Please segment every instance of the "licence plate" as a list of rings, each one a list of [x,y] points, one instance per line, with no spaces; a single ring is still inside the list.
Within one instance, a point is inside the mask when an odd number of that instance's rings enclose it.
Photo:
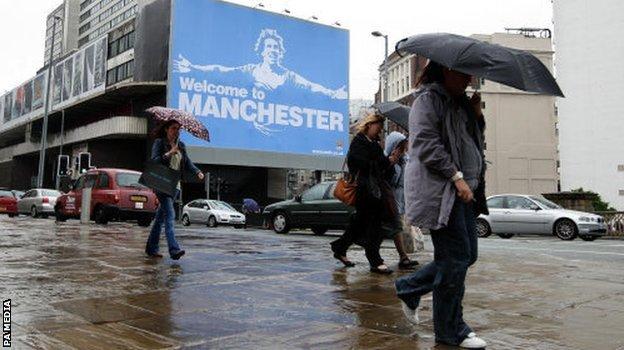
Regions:
[[[131,201],[136,202],[147,202],[147,197],[143,196],[136,195],[132,195],[130,198]]]
[[[144,209],[144,203],[140,202],[136,202],[135,205],[135,209]]]

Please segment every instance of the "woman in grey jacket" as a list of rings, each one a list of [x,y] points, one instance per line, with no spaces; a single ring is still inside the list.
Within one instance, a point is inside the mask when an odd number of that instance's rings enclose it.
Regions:
[[[433,290],[433,314],[436,342],[468,348],[483,348],[488,344],[477,336],[463,320],[462,305],[467,269],[477,260],[477,238],[474,219],[481,213],[487,213],[484,191],[485,160],[483,150],[484,120],[481,109],[480,96],[475,94],[469,99],[464,92],[470,82],[471,76],[446,68],[434,62],[430,62],[423,72],[409,118],[409,151],[410,161],[407,166],[405,177],[406,214],[408,222],[413,225],[430,229],[434,250],[434,260],[413,274],[397,279],[395,285],[406,317],[413,323],[418,323],[417,310],[421,296]]]

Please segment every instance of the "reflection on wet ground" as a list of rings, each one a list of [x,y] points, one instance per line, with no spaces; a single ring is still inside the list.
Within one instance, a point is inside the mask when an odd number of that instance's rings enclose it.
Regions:
[[[145,259],[143,252],[147,229],[127,224],[94,225],[82,226],[76,221],[58,224],[51,220],[10,219],[0,216],[0,228],[3,238],[0,244],[0,296],[12,299],[13,346],[27,349],[149,349],[172,348],[197,349],[448,349],[434,344],[430,297],[423,299],[421,315],[422,325],[413,326],[403,319],[399,304],[394,295],[393,276],[381,276],[368,273],[362,249],[354,248],[349,256],[359,265],[348,270],[339,266],[328,250],[329,237],[306,235],[279,236],[267,231],[196,227],[178,230],[180,241],[188,254],[180,261]],[[622,268],[603,263],[564,261],[542,254],[523,255],[489,251],[470,272],[464,308],[467,322],[490,343],[489,349],[616,349],[624,346],[624,274]],[[397,260],[396,252],[389,246],[381,252],[395,268]],[[415,256],[423,263],[432,259],[430,251]]]

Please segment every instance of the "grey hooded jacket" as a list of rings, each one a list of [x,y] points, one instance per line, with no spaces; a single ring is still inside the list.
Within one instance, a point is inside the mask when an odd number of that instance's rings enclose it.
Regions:
[[[435,83],[424,85],[415,92],[415,100],[410,111],[409,122],[409,159],[405,173],[405,186],[406,218],[411,225],[436,230],[446,226],[456,198],[456,189],[451,179],[456,172],[460,170],[461,148],[461,140],[453,128],[452,118],[460,118],[459,113],[468,113],[465,105],[463,109],[452,99],[441,85]],[[485,125],[472,115],[465,119],[471,121],[466,126],[477,145],[482,158],[482,164],[485,164],[483,149],[484,138],[483,132]],[[478,188],[474,191],[476,203],[476,213],[487,213],[487,207],[485,203],[485,184],[484,179],[485,167],[483,165]]]
[[[388,181],[394,192],[397,207],[397,211],[399,215],[405,214],[404,180],[404,176],[407,157],[404,155],[394,167],[394,173],[391,179]],[[406,140],[406,136],[398,132],[394,131],[387,136],[385,140],[384,154],[388,157],[403,140]]]

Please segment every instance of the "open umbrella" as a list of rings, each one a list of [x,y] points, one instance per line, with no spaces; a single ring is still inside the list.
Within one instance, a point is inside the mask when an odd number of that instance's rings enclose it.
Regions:
[[[256,213],[260,212],[261,208],[260,207],[256,201],[250,198],[244,198],[243,201],[243,207],[247,212]]]
[[[444,66],[463,73],[477,76],[522,90],[544,94],[565,97],[551,73],[538,58],[528,52],[485,42],[472,38],[446,33],[434,33],[417,35],[400,40],[396,45],[397,53],[413,53],[430,59]]]
[[[409,130],[409,118],[410,108],[404,105],[397,102],[392,101],[390,102],[383,102],[375,104],[372,107],[376,109],[382,115],[388,119],[391,120],[406,130]]]
[[[165,122],[170,120],[174,120],[181,124],[181,128],[198,138],[203,140],[210,141],[209,132],[205,126],[191,114],[181,110],[158,106],[154,106],[145,110],[149,113],[151,113],[155,120]]]

